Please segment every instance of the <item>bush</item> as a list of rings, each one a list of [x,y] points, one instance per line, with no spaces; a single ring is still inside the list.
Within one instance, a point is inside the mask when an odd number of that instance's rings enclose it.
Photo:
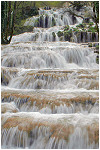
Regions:
[[[24,26],[25,19],[24,21],[23,19],[19,25],[16,25],[15,23],[14,31],[13,35],[17,35],[25,32],[32,32],[33,30],[33,26]]]

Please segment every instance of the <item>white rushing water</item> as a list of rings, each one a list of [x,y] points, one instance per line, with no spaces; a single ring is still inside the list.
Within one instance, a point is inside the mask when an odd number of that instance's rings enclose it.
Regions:
[[[13,36],[11,43],[8,45],[2,45],[1,48],[1,80],[2,84],[1,91],[1,97],[2,101],[1,106],[1,122],[2,126],[1,137],[1,144],[3,149],[7,148],[8,149],[55,149],[98,149],[99,145],[99,82],[98,84],[99,76],[99,66],[96,62],[97,55],[93,49],[78,43],[82,42],[82,41],[77,41],[76,37],[73,33],[75,43],[66,41],[60,41],[56,33],[63,30],[65,25],[73,25],[81,23],[82,19],[76,18],[76,22],[73,22],[72,16],[67,13],[63,14],[64,9],[55,9],[47,10],[39,9],[39,17],[32,17],[26,20],[25,25],[30,25],[35,26],[32,32],[28,33],[28,32],[19,35]],[[55,41],[53,38],[53,31],[55,34]],[[89,32],[88,36],[88,40],[91,41],[90,37]],[[87,41],[84,41],[85,37],[84,36],[83,43]]]

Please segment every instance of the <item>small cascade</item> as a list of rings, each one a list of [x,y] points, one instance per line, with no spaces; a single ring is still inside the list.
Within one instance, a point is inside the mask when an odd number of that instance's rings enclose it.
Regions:
[[[54,26],[56,27],[46,28],[34,28],[33,31],[34,32],[28,33],[27,32],[19,35],[13,36],[12,41],[12,43],[17,42],[28,42],[33,41],[42,42],[49,41],[47,42],[62,41],[66,41],[80,43],[93,42],[97,42],[99,41],[98,37],[98,33],[96,31],[95,33],[89,32],[73,32],[70,36],[66,37],[68,36],[63,37],[65,36],[58,37],[58,32],[63,30],[64,28],[65,27]]]
[[[64,11],[61,7],[61,9],[55,9],[57,10],[52,9],[48,10],[40,9],[39,12],[39,17],[35,17],[35,16],[32,17],[27,19],[24,25],[25,26],[30,26],[28,25],[35,27],[49,28],[53,26],[58,26],[71,25],[73,24],[73,20],[72,15],[71,16],[68,12],[64,13]],[[79,20],[76,18],[75,18],[77,23],[77,21]]]
[[[93,69],[93,66],[98,68],[98,66],[96,63],[96,58],[97,54],[95,53],[94,55],[94,50],[92,50],[89,48],[84,48],[83,46],[79,45],[76,47],[76,45],[74,45],[68,46],[69,45],[65,42],[59,42],[59,44],[58,48],[55,48],[55,43],[53,44],[51,48],[48,49],[48,47],[39,46],[38,48],[39,50],[34,50],[36,49],[34,45],[30,50],[30,44],[28,48],[28,44],[27,47],[25,54],[23,51],[23,46],[20,46],[20,49],[15,53],[12,52],[12,55],[11,55],[7,52],[9,54],[4,54],[2,58],[2,66],[11,67],[17,67],[34,69],[39,68],[37,69],[48,68],[69,68],[68,64],[76,64],[77,68],[78,68],[77,64],[78,65],[82,67],[92,67]],[[61,46],[62,50],[59,47]],[[65,44],[64,46],[61,45]],[[67,47],[65,48],[66,45]],[[14,47],[13,49],[15,49]],[[10,47],[9,48],[10,50]],[[12,50],[12,47],[11,48]],[[19,55],[20,54],[22,55]],[[40,47],[40,49],[39,48]]]
[[[74,31],[74,25],[81,24],[83,19],[74,16],[67,12],[65,8],[55,9],[47,9],[48,10],[42,9],[39,10],[39,16],[35,16],[26,19],[24,26],[33,26],[33,32],[27,32],[19,35],[13,36],[10,44],[1,46],[1,120],[1,147],[9,149],[99,149],[99,76],[99,64],[96,63],[97,53],[94,54],[95,48],[88,47],[85,42],[98,42],[98,33],[86,32],[80,31],[78,32]]]
[[[15,148],[19,147],[24,148],[33,148],[33,147],[37,149],[41,148],[45,149],[47,148],[51,149],[55,148],[59,149],[63,149],[68,148],[66,149],[77,148],[87,148],[88,144],[88,148],[92,149],[93,148],[98,148],[98,142],[97,144],[98,136],[98,126],[95,124],[98,123],[98,115],[87,115],[87,116],[75,114],[73,115],[69,115],[61,114],[58,116],[57,114],[53,115],[44,115],[46,114],[41,115],[40,113],[25,113],[21,112],[23,113],[13,113],[11,114],[7,113],[2,115],[2,126],[4,126],[4,129],[2,129],[2,147],[7,147],[11,148],[15,147]],[[81,143],[77,146],[77,142]],[[76,138],[80,140],[78,141],[76,139]],[[93,143],[94,139],[96,139]],[[90,122],[87,121],[91,120],[90,121]]]
[[[97,91],[93,92],[95,91],[92,90],[88,92],[88,90],[86,91],[78,90],[74,91],[73,89],[71,93],[70,90],[65,92],[64,90],[55,90],[49,91],[51,90],[37,92],[39,91],[37,90],[27,90],[29,91],[23,90],[19,90],[18,88],[17,92],[15,89],[10,89],[6,90],[5,88],[2,88],[1,97],[2,101],[2,105],[1,109],[3,113],[4,111],[4,107],[6,112],[7,111],[9,110],[9,102],[11,106],[14,105],[14,106],[10,108],[14,108],[14,112],[16,110],[15,107],[16,106],[22,112],[37,112],[49,114],[58,114],[62,113],[69,114],[77,113],[79,112],[85,114],[92,113],[96,113],[96,115],[99,111],[99,102],[98,104],[99,95]],[[5,104],[6,102],[6,106]]]
[[[98,42],[99,41],[98,37],[98,33],[96,31],[95,33],[89,32],[73,32],[73,41],[77,43],[81,43],[92,42]]]

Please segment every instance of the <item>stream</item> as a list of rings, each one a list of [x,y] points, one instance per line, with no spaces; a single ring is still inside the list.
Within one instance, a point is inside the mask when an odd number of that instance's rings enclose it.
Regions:
[[[73,26],[82,22],[82,19],[77,17],[73,19],[68,13],[63,14],[63,9],[56,10],[52,9],[50,10],[46,10],[40,9],[38,18],[33,16],[29,19],[27,19],[24,25],[28,25],[30,24],[34,26],[33,32],[26,32],[19,35],[13,36],[11,43],[8,45],[1,45],[1,80],[2,84],[1,89],[1,113],[1,143],[2,149],[26,149],[24,148],[31,149],[99,149],[99,66],[96,62],[97,53],[95,53],[93,48],[88,47],[88,45],[82,43],[86,42],[84,34],[82,39],[78,39],[73,32],[73,42],[66,41],[62,38],[62,42],[57,35],[58,31],[63,29],[65,25]],[[88,33],[87,38],[88,42],[92,42],[92,33]],[[95,42],[97,42],[99,37],[95,33]],[[52,32],[56,33],[54,39]],[[39,22],[34,21],[38,19]]]

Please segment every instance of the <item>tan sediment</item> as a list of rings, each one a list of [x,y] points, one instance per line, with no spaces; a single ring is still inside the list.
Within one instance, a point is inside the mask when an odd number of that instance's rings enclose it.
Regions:
[[[89,142],[92,143],[94,142],[97,143],[99,142],[99,124],[93,123],[94,124],[90,124],[92,125],[87,127],[89,139]]]
[[[24,116],[13,116],[9,118],[8,118],[4,124],[3,124],[2,128],[9,129],[9,128],[16,127],[17,126],[19,130],[25,132],[23,131],[27,132],[30,137],[30,132],[36,127],[40,128],[38,127],[48,127],[51,133],[51,137],[55,137],[55,139],[59,139],[57,140],[63,139],[67,141],[69,140],[69,136],[73,133],[74,133],[74,131],[76,127],[73,125],[69,123],[67,124],[66,125],[67,121],[66,123],[67,119],[64,123],[64,120],[60,121],[62,120],[55,122],[57,121],[52,121],[51,123],[51,121],[47,119],[45,120],[46,119],[40,120],[41,119],[34,120],[36,119],[32,116],[33,117],[26,116],[22,117]],[[86,124],[79,127],[83,130],[83,133],[85,128],[87,129],[87,131],[89,139],[89,143],[94,143],[92,142],[98,143],[99,141],[99,126],[97,122],[94,123]],[[85,134],[84,137],[85,139]]]
[[[1,103],[1,113],[11,112],[14,113],[18,112],[18,110],[16,106],[15,107],[14,103]]]
[[[4,122],[3,128],[8,129],[12,127],[14,127],[18,126],[18,129],[21,131],[25,131],[29,133],[37,126],[38,126],[38,128],[42,126],[45,127],[49,127],[51,133],[52,133],[51,137],[54,137],[59,139],[63,139],[67,141],[68,141],[68,139],[71,133],[72,134],[74,131],[74,127],[73,125],[69,125],[65,126],[63,124],[57,123],[51,123],[47,121],[34,121],[34,118],[28,117],[23,118],[21,117],[10,117],[12,118],[8,118],[5,123]]]
[[[56,106],[65,105],[68,107],[70,107],[72,103],[73,104],[78,103],[82,104],[83,108],[85,105],[85,104],[89,102],[89,103],[94,104],[94,103],[99,101],[97,101],[99,98],[98,94],[97,94],[94,96],[90,94],[86,95],[86,94],[79,95],[81,94],[77,95],[75,95],[71,97],[67,97],[67,93],[64,97],[62,93],[61,97],[57,97],[57,95],[55,95],[51,93],[52,94],[32,93],[26,93],[28,94],[21,92],[23,93],[19,92],[21,93],[16,92],[12,91],[14,92],[7,91],[9,92],[3,91],[1,92],[1,96],[2,100],[4,98],[8,98],[12,97],[13,98],[17,101],[18,98],[23,99],[27,99],[26,105],[30,103],[30,106],[33,106],[34,101],[35,102],[35,106],[36,106],[40,109],[47,107],[49,107],[53,110],[55,107]]]

